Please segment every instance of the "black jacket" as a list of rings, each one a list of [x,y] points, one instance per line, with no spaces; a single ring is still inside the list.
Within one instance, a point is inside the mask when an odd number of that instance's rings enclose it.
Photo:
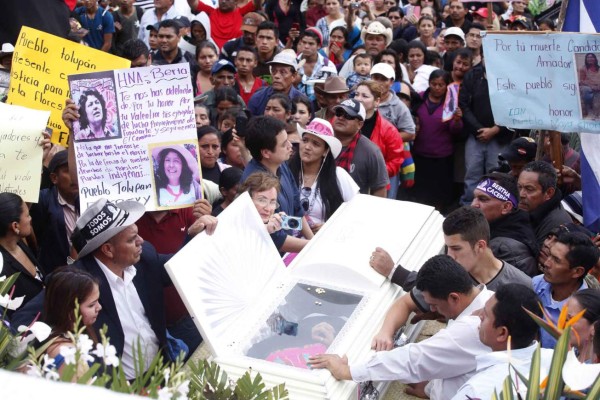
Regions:
[[[42,281],[36,279],[26,270],[24,266],[9,253],[4,247],[0,246],[0,252],[3,257],[3,266],[0,275],[7,277],[16,273],[20,273],[14,285],[14,289],[13,298],[25,296],[22,307],[28,302],[35,298],[43,289],[44,286]],[[22,242],[19,242],[18,245],[25,253],[30,260],[36,265],[40,267],[32,250]],[[14,311],[8,310],[6,314],[10,316]],[[43,269],[39,267],[41,275],[43,273]]]
[[[537,267],[537,256],[539,251],[535,234],[531,226],[527,212],[519,209],[509,214],[502,217],[497,220],[490,222],[490,234],[491,239],[489,245],[496,257],[511,264],[530,276],[534,276],[538,274]]]
[[[538,247],[541,248],[546,237],[552,230],[563,224],[572,222],[572,220],[568,213],[562,208],[561,204],[562,194],[558,188],[553,197],[530,212],[530,218],[531,224],[535,232]]]
[[[492,111],[487,79],[485,73],[485,67],[480,63],[472,68],[465,76],[460,88],[459,95],[459,104],[463,114],[464,130],[465,136],[472,135],[477,136],[478,129],[496,126]],[[502,143],[509,143],[513,135],[511,131],[504,127],[500,127],[500,132],[492,139]]]

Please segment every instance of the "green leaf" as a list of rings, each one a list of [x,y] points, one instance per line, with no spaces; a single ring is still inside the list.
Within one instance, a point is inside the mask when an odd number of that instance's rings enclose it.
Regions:
[[[87,385],[88,383],[96,373],[100,367],[102,365],[98,363],[94,363],[89,369],[89,370],[80,377],[77,381],[77,383]]]
[[[564,383],[562,379],[562,369],[567,356],[571,327],[567,327],[559,338],[555,347],[548,378],[548,382],[544,394],[544,400],[552,400],[559,399],[562,393],[564,387]]]
[[[527,385],[528,388],[526,400],[538,400],[540,392],[540,387],[541,359],[541,352],[540,345],[539,342],[536,349],[533,354],[532,359],[529,376],[529,381]]]
[[[534,321],[539,326],[553,337],[558,340],[561,334],[556,328],[552,326],[546,321],[530,311],[524,308],[523,309]]]
[[[589,390],[587,394],[587,399],[593,400],[595,399],[599,399],[600,397],[600,374],[596,379],[594,383]]]
[[[4,295],[8,293],[12,288],[20,274],[21,273],[15,273],[8,277],[1,283],[0,284],[0,295]]]

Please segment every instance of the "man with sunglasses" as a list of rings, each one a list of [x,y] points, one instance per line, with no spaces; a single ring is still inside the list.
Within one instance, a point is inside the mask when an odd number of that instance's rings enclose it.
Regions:
[[[389,183],[389,179],[386,168],[384,159],[380,149],[367,138],[360,134],[366,115],[365,107],[358,101],[348,98],[333,108],[334,113],[333,126],[335,137],[341,141],[343,148],[336,160],[337,166],[344,168],[351,176],[358,185],[361,193],[382,197],[386,197],[387,192],[386,188]]]

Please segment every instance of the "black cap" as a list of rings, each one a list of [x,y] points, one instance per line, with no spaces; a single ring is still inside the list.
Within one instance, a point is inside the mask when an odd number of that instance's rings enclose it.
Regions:
[[[176,16],[178,17],[174,17],[173,20],[177,21],[181,27],[182,28],[187,28],[191,27],[191,23],[189,19],[185,16]]]
[[[154,30],[158,32],[160,23],[158,23],[158,22],[154,24],[150,24],[146,26],[146,30]]]
[[[54,155],[49,164],[48,169],[50,173],[54,173],[58,167],[68,164],[68,151],[66,150],[61,150]]]
[[[499,155],[499,159],[511,162],[520,161],[524,161],[529,162],[534,160],[536,155],[537,149],[537,145],[534,139],[527,137],[521,137],[516,139],[511,142],[506,150]]]

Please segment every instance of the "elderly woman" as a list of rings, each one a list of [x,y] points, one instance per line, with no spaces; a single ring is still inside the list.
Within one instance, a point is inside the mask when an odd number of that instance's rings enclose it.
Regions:
[[[288,252],[300,252],[308,242],[306,239],[298,238],[286,234],[282,229],[282,218],[286,214],[283,212],[275,212],[279,207],[277,200],[278,193],[280,189],[279,179],[274,175],[267,172],[254,172],[243,182],[237,193],[249,192],[253,202],[266,228],[278,250],[283,253]]]
[[[24,296],[23,302],[25,303],[34,298],[43,288],[43,281],[44,277],[40,266],[32,250],[22,241],[32,233],[31,218],[27,206],[20,196],[12,193],[0,193],[0,252],[4,260],[0,276],[9,276],[16,273],[20,274],[14,285],[13,299]],[[9,315],[13,312],[8,310]]]
[[[342,203],[350,200],[359,192],[359,188],[350,175],[342,167],[336,167],[335,160],[341,151],[342,147],[341,143],[334,135],[332,125],[326,120],[315,118],[304,129],[300,129],[301,137],[299,152],[290,160],[290,168],[300,189],[300,201],[305,213],[306,220],[315,234],[326,220],[330,218]]]
[[[169,147],[156,149],[153,153],[154,158],[157,162],[155,174],[157,193],[157,202],[160,207],[192,205],[196,200],[201,198],[201,189],[198,179],[198,168],[197,161],[183,145],[174,145]]]
[[[116,133],[106,126],[107,118],[107,111],[106,102],[103,96],[95,89],[90,89],[83,92],[79,100],[80,117],[79,122],[80,129],[76,136],[76,140],[81,141],[104,139],[117,137]]]

